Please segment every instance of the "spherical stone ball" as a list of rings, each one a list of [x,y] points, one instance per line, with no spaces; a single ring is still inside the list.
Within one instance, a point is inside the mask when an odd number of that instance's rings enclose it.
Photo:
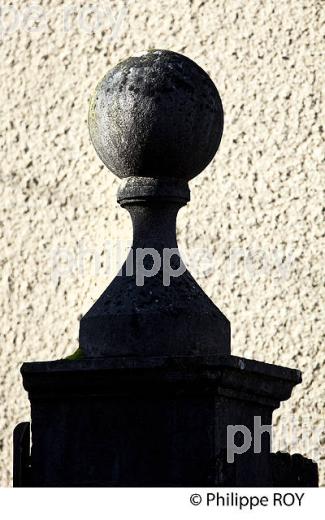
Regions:
[[[92,142],[100,158],[109,169],[120,178],[136,176],[145,177],[171,177],[188,180],[196,176],[207,166],[214,156],[219,146],[223,128],[223,110],[221,100],[216,87],[206,72],[190,59],[175,52],[163,50],[154,50],[130,58],[120,63],[107,73],[98,85],[90,102],[89,115],[89,129]]]

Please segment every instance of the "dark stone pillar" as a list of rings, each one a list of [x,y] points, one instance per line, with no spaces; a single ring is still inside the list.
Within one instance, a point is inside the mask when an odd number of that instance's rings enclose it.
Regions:
[[[226,463],[227,425],[244,425],[254,436],[254,417],[260,417],[262,426],[271,424],[273,411],[281,401],[288,398],[294,385],[300,381],[300,374],[296,371],[231,356],[212,356],[208,357],[160,358],[117,358],[25,364],[23,368],[25,386],[31,398],[33,447],[32,452],[33,484],[39,486],[72,485],[125,486],[131,485],[156,486],[234,485],[267,486],[272,484],[270,457],[270,438],[268,434],[261,435],[261,454],[254,454],[252,449],[241,455],[235,455],[233,464]]]
[[[290,397],[292,388],[301,381],[300,371],[231,356],[229,321],[200,288],[183,264],[177,248],[176,219],[178,210],[189,201],[188,181],[201,172],[212,159],[218,148],[223,130],[223,109],[217,89],[207,74],[188,58],[169,51],[152,51],[140,57],[127,59],[109,72],[99,84],[90,103],[89,125],[92,142],[105,165],[122,180],[118,195],[119,204],[131,214],[134,236],[133,246],[119,276],[110,285],[81,321],[78,359],[24,364],[22,368],[23,381],[31,402],[32,449],[30,459],[18,440],[15,445],[16,461],[22,451],[28,460],[18,463],[16,485],[25,485],[18,469],[28,467],[28,480],[35,486],[265,486],[297,482],[297,475],[305,475],[304,485],[317,485],[317,468],[311,462],[307,473],[305,459],[295,460],[283,471],[283,457],[271,454],[269,433],[262,433],[259,447],[256,443],[230,461],[229,426],[238,425],[256,441],[256,418],[260,425],[271,425],[273,410]],[[243,441],[235,439],[237,446]]]

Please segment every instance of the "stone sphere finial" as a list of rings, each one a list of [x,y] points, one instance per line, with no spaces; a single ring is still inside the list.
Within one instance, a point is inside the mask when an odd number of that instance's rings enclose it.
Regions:
[[[223,129],[223,110],[221,100],[215,85],[205,71],[190,59],[180,54],[164,50],[153,50],[138,56],[132,57],[120,63],[107,73],[98,85],[90,101],[89,118],[89,127],[91,139],[96,150],[103,163],[118,177],[172,177],[187,181],[197,175],[211,162],[219,146]]]

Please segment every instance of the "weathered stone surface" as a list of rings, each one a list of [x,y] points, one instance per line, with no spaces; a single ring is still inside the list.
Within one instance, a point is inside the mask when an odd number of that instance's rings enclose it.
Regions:
[[[189,199],[188,180],[199,174],[211,160],[219,147],[223,126],[223,109],[217,89],[207,74],[187,57],[171,51],[156,50],[126,60],[107,73],[96,89],[90,104],[89,115],[90,134],[97,152],[107,167],[124,180],[118,194],[119,203],[130,212],[133,225],[133,244],[127,259],[118,275],[81,320],[79,338],[80,348],[86,357],[103,357],[117,355],[173,356],[177,355],[230,354],[230,325],[228,320],[201,289],[181,260],[176,241],[176,218],[178,211]],[[143,279],[139,280],[139,273],[143,273]]]
[[[112,38],[112,20],[104,12],[99,26],[79,23],[80,10],[64,22],[64,3],[53,2],[44,4],[45,16],[36,31],[29,31],[26,23],[4,33],[1,42],[1,89],[4,102],[1,107],[1,222],[1,298],[0,395],[0,484],[9,485],[12,473],[12,431],[17,422],[29,419],[29,403],[18,372],[23,361],[54,359],[68,355],[77,348],[79,326],[75,317],[85,313],[113,278],[125,259],[115,260],[120,246],[124,252],[132,234],[129,217],[114,201],[118,182],[110,182],[88,138],[86,99],[104,72],[126,57],[151,47],[171,48],[187,55],[208,71],[221,93],[227,128],[217,158],[200,177],[191,182],[192,201],[178,216],[178,239],[188,267],[210,297],[231,320],[233,352],[238,355],[299,368],[304,374],[303,383],[296,388],[291,399],[276,412],[275,433],[279,432],[278,449],[298,451],[320,462],[321,481],[324,485],[319,439],[323,426],[324,366],[321,294],[324,248],[321,241],[323,194],[321,103],[323,59],[322,27],[324,15],[321,3],[308,0],[264,3],[256,0],[217,2],[136,0],[126,3],[126,13],[119,17],[121,3],[99,2],[99,6],[111,6],[118,27]],[[24,9],[31,7],[23,0],[13,2],[22,22]],[[287,433],[294,417],[294,434]],[[201,253],[211,261],[200,264]],[[11,20],[2,19],[4,30],[8,27]]]
[[[187,273],[177,273],[173,291],[168,293],[164,279],[167,269],[164,263],[149,276],[150,284],[138,283],[139,271],[146,267],[143,257],[138,265],[137,257],[139,250],[160,256],[173,249],[181,266],[176,237],[176,217],[178,209],[188,200],[187,177],[183,171],[181,179],[158,174],[154,177],[143,176],[142,166],[160,144],[149,131],[134,177],[129,175],[119,194],[120,203],[130,211],[134,229],[133,246],[130,253],[135,274],[132,279],[125,264],[125,272],[121,273],[81,321],[80,334],[80,349],[82,360],[23,364],[23,379],[31,404],[32,441],[29,478],[32,486],[208,486],[272,486],[275,481],[274,461],[271,456],[272,412],[291,395],[292,388],[302,380],[299,371],[230,356],[230,333],[227,321],[217,308],[208,309],[209,300]],[[229,429],[232,425],[238,434],[243,428],[249,435],[248,443],[243,442],[240,451],[229,445]],[[92,122],[98,123],[96,140],[102,134],[107,137],[106,121],[101,119],[107,108],[104,102]],[[178,86],[172,71],[178,69],[179,55],[170,68],[159,64],[164,75],[170,76],[177,92]],[[112,131],[119,130],[118,140],[123,141],[123,126],[113,122]],[[131,160],[138,156],[131,144],[132,137],[126,133],[126,146],[130,142]],[[314,473],[306,476],[306,485],[315,485]],[[196,76],[196,68],[191,64],[187,81]],[[158,54],[170,65],[171,52]],[[126,158],[113,152],[118,167]],[[19,461],[14,473],[23,473],[20,457],[14,457]],[[117,88],[116,100],[123,96],[123,85]],[[121,119],[129,111],[121,104]],[[144,117],[143,125],[151,120],[150,113]],[[209,357],[214,347],[219,356]],[[261,431],[266,425],[268,432],[267,438]],[[149,76],[151,69],[149,65],[145,74]],[[172,103],[177,106],[177,93]],[[256,418],[260,424],[256,434]],[[159,117],[156,123],[159,131]]]
[[[91,138],[98,155],[109,169],[121,178],[133,176],[148,177],[175,177],[189,180],[202,171],[212,159],[220,143],[223,127],[223,112],[222,105],[217,89],[206,72],[190,59],[177,53],[166,50],[152,50],[139,56],[126,59],[109,71],[98,85],[90,101],[89,116],[89,125]]]
[[[227,424],[240,424],[254,431],[254,417],[259,416],[263,425],[271,424],[273,410],[290,397],[292,388],[302,380],[299,371],[230,356],[188,357],[182,358],[158,357],[150,358],[136,357],[32,363],[24,364],[22,368],[25,389],[29,392],[32,408],[32,428],[33,442],[31,455],[32,485],[41,486],[209,486],[268,486],[273,485],[269,435],[261,437],[261,454],[253,454],[253,446],[229,465],[226,459]]]

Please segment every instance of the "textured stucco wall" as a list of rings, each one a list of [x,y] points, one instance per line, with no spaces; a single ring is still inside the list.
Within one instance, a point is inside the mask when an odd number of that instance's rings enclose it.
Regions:
[[[9,486],[11,477],[11,436],[15,423],[29,418],[28,400],[21,383],[19,368],[24,361],[56,359],[73,352],[77,348],[78,319],[90,306],[114,275],[113,259],[109,260],[107,251],[118,251],[119,242],[123,249],[132,234],[128,214],[118,207],[115,196],[118,181],[103,168],[89,141],[86,121],[88,96],[107,69],[125,57],[148,48],[166,48],[185,53],[206,69],[217,85],[224,104],[225,129],[221,147],[213,163],[192,184],[192,201],[180,214],[178,222],[179,241],[200,284],[232,322],[232,353],[303,370],[303,384],[296,388],[291,399],[277,412],[276,427],[281,446],[321,460],[319,440],[324,421],[324,363],[322,299],[323,234],[321,209],[324,178],[322,132],[325,106],[321,104],[322,68],[322,2],[317,0],[211,0],[147,1],[113,2],[109,0],[97,3],[96,18],[86,16],[87,4],[46,1],[36,4],[17,0],[12,8],[1,8],[0,76],[1,150],[1,212],[0,483]],[[199,259],[203,251],[213,257],[208,266],[193,260],[193,250]]]

